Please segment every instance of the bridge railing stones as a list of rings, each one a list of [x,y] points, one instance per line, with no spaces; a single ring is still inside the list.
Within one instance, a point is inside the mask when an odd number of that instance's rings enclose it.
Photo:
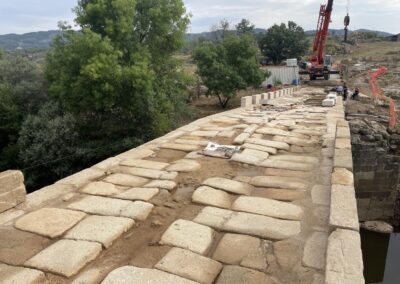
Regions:
[[[273,92],[271,92],[260,94],[250,96],[242,97],[241,100],[241,108],[249,108],[253,106],[258,105],[260,104],[261,100],[270,100],[279,98],[283,96],[290,95],[300,89],[300,86],[295,86],[297,87],[292,87],[283,89]]]
[[[4,212],[12,208],[25,201],[26,195],[26,191],[24,183],[24,177],[22,173],[23,172],[10,170],[0,173],[0,213]]]
[[[353,168],[349,125],[344,118],[343,100],[339,97],[336,106],[331,109],[328,114],[328,131],[327,138],[333,138],[334,144],[333,170],[331,182],[331,194],[329,224],[332,231],[328,239],[325,282],[326,284],[341,283],[365,283],[363,272],[363,263],[359,230],[359,224],[354,186]]]

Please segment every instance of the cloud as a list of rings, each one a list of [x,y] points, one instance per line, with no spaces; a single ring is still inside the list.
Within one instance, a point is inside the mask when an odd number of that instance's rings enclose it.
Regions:
[[[292,20],[307,29],[315,29],[320,5],[328,0],[196,0],[183,0],[188,9],[193,14],[190,32],[196,32],[209,31],[212,26],[225,19],[235,24],[243,18],[247,18],[258,27],[267,28],[276,23],[286,22]],[[56,29],[58,21],[63,20],[73,23],[74,16],[72,9],[77,5],[77,0],[0,0],[0,34],[11,33],[20,33],[43,30]],[[334,7],[332,28],[343,28],[343,19],[347,12],[347,1],[351,2],[350,10],[351,20],[351,29],[357,29],[364,28],[399,33],[400,11],[400,0],[334,0]]]

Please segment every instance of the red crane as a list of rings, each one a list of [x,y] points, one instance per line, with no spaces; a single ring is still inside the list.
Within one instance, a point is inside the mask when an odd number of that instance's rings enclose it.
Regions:
[[[325,46],[328,34],[330,22],[331,22],[331,16],[333,8],[333,0],[328,0],[327,5],[321,5],[318,22],[315,39],[313,47],[313,52],[311,60],[311,66],[309,72],[310,80],[315,80],[316,78],[323,77],[327,80],[330,78],[332,62],[332,57],[329,55],[325,55]]]

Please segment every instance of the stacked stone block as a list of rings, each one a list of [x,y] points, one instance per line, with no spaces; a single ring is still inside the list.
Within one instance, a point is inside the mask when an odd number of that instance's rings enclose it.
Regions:
[[[10,171],[12,170],[0,173],[0,213],[1,213],[10,209],[25,201],[26,193],[24,182],[24,177],[21,171]]]

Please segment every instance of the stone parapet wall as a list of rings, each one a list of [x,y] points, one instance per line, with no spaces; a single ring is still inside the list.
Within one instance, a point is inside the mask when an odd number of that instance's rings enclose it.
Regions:
[[[12,208],[25,201],[26,193],[24,182],[24,177],[21,171],[12,171],[11,170],[0,173],[0,213],[4,212]]]
[[[334,146],[333,161],[333,169],[331,183],[331,197],[329,223],[331,231],[328,241],[326,265],[326,276],[325,283],[329,284],[344,283],[365,283],[363,272],[363,263],[361,247],[361,240],[359,230],[359,223],[354,185],[353,167],[350,130],[348,122],[344,118],[344,112],[342,99],[338,98],[337,105],[328,113],[328,133],[325,141],[328,146]]]
[[[295,86],[297,87],[292,87],[266,93],[258,94],[251,96],[242,97],[241,102],[241,107],[244,108],[248,108],[253,106],[254,105],[259,105],[261,102],[261,100],[271,100],[279,98],[286,95],[290,95],[299,90],[301,86]]]

